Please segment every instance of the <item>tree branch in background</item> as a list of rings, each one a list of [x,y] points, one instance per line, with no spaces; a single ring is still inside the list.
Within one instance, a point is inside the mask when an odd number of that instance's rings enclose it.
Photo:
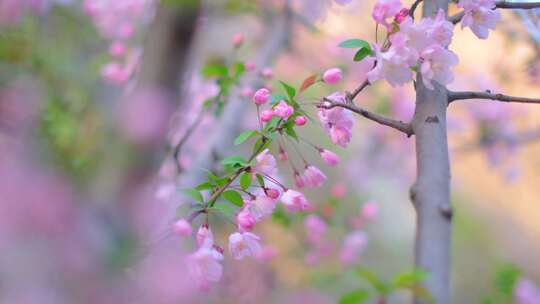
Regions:
[[[540,104],[540,99],[522,97],[510,96],[502,94],[494,94],[489,91],[482,92],[464,91],[460,92],[456,92],[448,91],[448,103],[458,100],[477,99],[485,100],[489,100],[512,103]]]
[[[540,1],[538,2],[512,2],[504,0],[501,0],[496,2],[496,8],[505,9],[531,9],[540,8]],[[455,24],[459,23],[464,16],[464,12],[460,12],[448,18],[448,20],[454,24]]]
[[[323,98],[323,103],[317,106],[324,109],[330,109],[336,107],[341,107],[351,111],[360,115],[368,119],[378,123],[382,125],[387,126],[404,133],[409,137],[413,135],[414,133],[410,124],[400,121],[396,120],[374,113],[352,104],[352,101],[345,103],[335,102],[327,98]]]
[[[509,135],[503,135],[496,137],[491,137],[488,142],[482,139],[484,138],[479,138],[478,140],[473,142],[467,143],[455,149],[454,148],[454,152],[460,153],[471,152],[484,147],[498,143],[502,143],[509,146],[517,146],[529,144],[540,140],[540,126],[539,128],[519,132]]]
[[[245,100],[232,96],[225,102],[226,106],[221,116],[214,129],[215,131],[208,140],[205,148],[198,155],[190,169],[182,173],[180,180],[181,185],[192,185],[198,182],[202,177],[204,173],[202,169],[207,169],[211,168],[214,161],[214,152],[230,149],[235,136],[237,135],[241,119],[248,107],[245,106]],[[268,66],[285,50],[289,43],[289,38],[293,21],[293,14],[291,8],[285,4],[282,14],[274,16],[270,22],[265,28],[272,29],[272,33],[268,35],[266,42],[259,52],[259,56],[255,61],[256,66],[260,68]],[[264,84],[258,76],[254,76],[246,81],[250,87],[258,88]]]

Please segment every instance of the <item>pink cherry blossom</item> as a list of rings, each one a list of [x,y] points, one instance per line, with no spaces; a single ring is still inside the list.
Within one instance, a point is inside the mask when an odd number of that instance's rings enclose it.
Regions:
[[[115,62],[110,62],[102,67],[101,74],[104,80],[110,84],[119,85],[123,84],[129,80],[130,75],[126,69],[119,63]]]
[[[307,120],[305,116],[298,116],[294,119],[294,123],[298,126],[302,126],[306,124]]]
[[[236,217],[238,228],[241,231],[251,231],[254,227],[257,222],[255,218],[248,209],[245,208],[239,212]]]
[[[325,83],[330,84],[334,84],[340,81],[343,77],[341,69],[337,68],[331,68],[324,72],[323,76],[322,78]]]
[[[495,0],[460,0],[457,5],[464,9],[464,15],[461,21],[461,28],[469,27],[478,38],[483,39],[488,39],[490,29],[495,29],[496,25],[500,20],[501,16],[499,11],[495,10]]]
[[[452,41],[454,26],[451,22],[447,20],[445,11],[440,8],[435,18],[430,17],[422,19],[421,23],[422,22],[426,31],[427,36],[435,43],[437,43],[444,47],[448,47]]]
[[[280,117],[284,119],[288,119],[287,118],[294,113],[294,108],[286,103],[285,101],[281,100],[274,108],[274,115]]]
[[[255,104],[260,105],[267,103],[269,99],[271,94],[269,90],[266,88],[262,88],[258,90],[257,90],[253,96],[253,100]]]
[[[307,240],[313,244],[317,244],[320,243],[323,237],[327,230],[327,224],[318,216],[313,214],[308,216],[304,220],[304,226],[306,230],[307,234]]]
[[[273,118],[274,114],[275,113],[271,110],[263,110],[261,113],[260,117],[262,122],[268,122]]]
[[[256,160],[255,171],[261,174],[266,175],[275,175],[277,172],[277,163],[273,155],[271,154],[267,148],[256,157]]]
[[[174,233],[181,236],[188,236],[192,234],[192,229],[191,225],[188,221],[184,219],[180,219],[174,223],[172,228]]]
[[[288,156],[286,152],[284,151],[280,151],[278,157],[280,158],[278,159],[282,161],[286,161],[288,160]]]
[[[353,117],[351,112],[340,107],[333,107],[335,108],[328,109],[320,108],[318,114],[319,119],[325,130],[330,136],[333,143],[345,147],[349,143],[352,136]],[[334,102],[345,102],[345,94],[338,92],[336,92],[326,97]]]
[[[356,230],[346,235],[342,248],[340,252],[340,259],[342,263],[346,264],[350,264],[354,262],[365,248],[367,244],[367,238],[366,233],[360,230]]]
[[[264,195],[260,195],[255,198],[255,200],[252,200],[247,203],[245,208],[248,210],[251,215],[255,220],[255,221],[259,221],[271,215],[273,212],[276,205],[276,200]],[[278,193],[279,196],[279,190]]]
[[[202,225],[198,230],[198,231],[196,235],[197,244],[200,246],[202,246],[207,242],[213,243],[214,238],[212,232],[208,226]]]
[[[420,69],[422,75],[422,79],[425,86],[430,89],[434,88],[432,84],[433,80],[443,85],[450,84],[453,80],[453,74],[450,67],[457,65],[459,61],[458,57],[452,52],[439,45],[435,44],[423,51],[421,55],[423,60]]]
[[[402,3],[398,0],[377,0],[373,10],[372,15],[373,19],[378,23],[388,27],[391,25],[388,21],[389,18],[394,18],[395,15],[399,13],[402,8]]]
[[[254,92],[252,88],[250,87],[243,87],[241,93],[242,97],[249,98],[253,96],[254,94]]]
[[[188,272],[202,290],[208,290],[211,282],[217,282],[221,279],[223,268],[220,262],[223,260],[223,255],[213,247],[213,242],[207,239],[198,250],[186,257],[186,264]]]
[[[262,69],[260,73],[262,77],[267,78],[272,78],[273,76],[273,72],[272,68],[268,67],[266,67]]]
[[[242,33],[236,33],[233,37],[233,39],[232,39],[234,47],[238,48],[239,47],[243,44],[244,40],[244,37]]]
[[[336,198],[344,198],[347,192],[347,187],[343,184],[339,183],[332,186],[331,191],[331,195]]]
[[[403,22],[409,15],[410,10],[406,8],[402,8],[395,16],[395,20],[398,24]]]
[[[111,45],[109,49],[109,52],[111,56],[115,57],[119,57],[123,56],[126,52],[126,48],[125,44],[121,41],[114,41]]]
[[[236,232],[229,236],[229,250],[234,259],[239,260],[250,256],[255,257],[263,250],[259,242],[261,238],[252,233],[248,232],[244,232],[240,233]]]
[[[407,48],[407,52],[403,52],[404,48],[393,45],[388,51],[382,52],[379,46],[375,45],[375,50],[377,59],[377,63],[376,67],[366,74],[370,83],[374,83],[375,81],[384,79],[392,86],[400,86],[411,81],[412,81],[414,75],[410,67],[410,63],[415,53],[411,49]]]
[[[246,70],[252,72],[250,71],[254,71],[256,67],[256,64],[252,61],[247,61],[245,64]]]
[[[293,190],[289,189],[282,194],[281,200],[286,209],[292,212],[304,211],[310,208],[310,204],[308,200],[306,198],[303,193]]]
[[[266,192],[267,196],[273,199],[278,199],[281,194],[279,190],[271,188],[270,188],[266,190]]]
[[[340,162],[340,158],[338,155],[331,151],[324,149],[319,150],[321,157],[327,165],[332,166],[336,166]]]
[[[378,212],[378,208],[376,204],[374,202],[370,201],[368,201],[362,206],[360,210],[360,214],[362,218],[369,221],[374,219]]]
[[[297,173],[295,173],[294,176],[294,182],[296,187],[302,189],[300,188],[304,188],[306,185],[305,178],[301,175]]]
[[[515,287],[514,288],[513,295],[516,304],[540,304],[540,289],[536,286],[535,286],[533,282],[528,279],[524,278],[520,278]]]
[[[326,179],[326,175],[319,169],[316,167],[312,165],[308,165],[305,170],[304,173],[304,177],[306,184],[308,187],[312,187],[314,188],[322,186]]]

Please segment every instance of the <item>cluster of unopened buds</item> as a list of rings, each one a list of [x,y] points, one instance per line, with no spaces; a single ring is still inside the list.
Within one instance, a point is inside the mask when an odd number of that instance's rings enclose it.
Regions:
[[[155,9],[155,0],[85,0],[83,4],[85,13],[90,17],[102,36],[110,42],[109,49],[109,54],[112,60],[104,65],[101,70],[101,74],[103,78],[107,83],[115,85],[123,85],[130,79],[136,70],[142,50],[140,46],[134,45],[133,39],[136,33],[137,27],[150,21]]]

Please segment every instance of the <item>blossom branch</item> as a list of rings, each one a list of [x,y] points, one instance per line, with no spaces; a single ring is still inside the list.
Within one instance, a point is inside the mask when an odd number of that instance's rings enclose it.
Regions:
[[[410,124],[400,121],[389,118],[369,111],[359,107],[352,104],[352,101],[348,103],[342,103],[333,101],[327,98],[323,98],[324,102],[317,106],[326,109],[330,109],[336,107],[341,107],[351,111],[360,115],[368,119],[383,125],[387,126],[404,133],[409,137],[413,135],[414,132]]]
[[[540,2],[510,2],[505,0],[501,0],[496,2],[496,8],[505,9],[531,9],[540,8]],[[449,18],[448,20],[454,24],[455,24],[459,23],[464,16],[464,12],[460,12],[450,17]]]
[[[448,91],[448,102],[449,104],[454,101],[458,100],[477,99],[491,100],[503,102],[512,102],[521,103],[536,104],[540,104],[540,99],[532,98],[511,96],[502,94],[496,94],[489,92],[491,91],[479,92],[468,91],[456,92]]]

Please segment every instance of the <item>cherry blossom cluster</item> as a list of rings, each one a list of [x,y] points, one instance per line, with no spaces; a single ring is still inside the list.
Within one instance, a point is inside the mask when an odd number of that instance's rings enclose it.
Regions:
[[[110,42],[109,53],[112,60],[102,67],[101,74],[104,80],[108,83],[115,85],[123,85],[133,76],[137,68],[142,49],[135,41],[136,32],[138,27],[148,24],[154,15],[155,5],[155,0],[85,0],[83,4],[85,13],[90,17],[101,35]]]
[[[377,23],[386,27],[388,31],[388,36],[383,45],[373,44],[377,60],[376,67],[368,73],[368,78],[371,83],[377,80],[384,79],[392,86],[402,85],[413,80],[415,71],[420,71],[423,82],[428,89],[433,89],[432,80],[444,85],[451,83],[453,79],[451,68],[458,63],[458,57],[451,51],[447,49],[451,42],[453,34],[453,24],[447,20],[444,11],[440,10],[435,17],[422,18],[418,23],[409,15],[408,9],[402,7],[400,1],[381,0],[377,2],[374,8],[372,16]]]
[[[259,114],[259,130],[248,130],[240,134],[234,144],[239,145],[254,139],[252,155],[247,160],[240,156],[229,156],[221,161],[225,175],[221,177],[209,172],[207,181],[184,191],[197,202],[192,204],[191,214],[176,221],[172,227],[173,232],[180,236],[189,236],[193,234],[193,222],[200,217],[204,218],[196,234],[197,249],[186,258],[187,269],[202,290],[207,290],[211,283],[219,281],[223,272],[222,261],[226,250],[216,243],[207,214],[215,212],[226,217],[235,224],[235,231],[228,236],[228,252],[233,259],[238,260],[249,257],[264,260],[271,257],[275,254],[271,247],[262,245],[262,238],[255,233],[256,226],[279,209],[291,213],[305,212],[314,210],[314,206],[299,189],[306,187],[314,188],[323,186],[327,176],[317,167],[307,161],[296,146],[303,142],[313,149],[328,166],[336,166],[340,160],[339,156],[333,152],[310,143],[298,135],[297,130],[307,124],[309,115],[301,106],[297,100],[302,91],[318,82],[334,84],[343,78],[340,69],[334,68],[328,70],[319,78],[315,75],[307,79],[298,91],[289,84],[281,82],[286,95],[274,93],[266,86],[254,92],[251,99]],[[319,117],[335,143],[344,146],[349,142],[353,120],[347,112],[336,110],[320,110]],[[278,160],[290,167],[295,186],[294,189],[284,185],[278,171]],[[303,170],[299,170],[298,164],[294,163],[287,151],[291,147],[303,162]],[[278,159],[271,153],[270,145],[277,142]],[[241,38],[234,38],[233,43],[236,48],[242,44]],[[348,249],[357,246],[357,242],[349,241]]]
[[[375,56],[376,60],[374,68],[368,73],[368,79],[370,83],[380,80],[385,80],[393,87],[402,85],[411,82],[414,78],[416,72],[420,73],[424,85],[429,89],[434,89],[433,83],[436,82],[443,85],[449,85],[453,80],[452,67],[458,64],[459,60],[456,54],[448,49],[452,39],[454,27],[453,23],[447,20],[445,12],[441,10],[433,17],[425,17],[416,22],[413,15],[408,8],[404,7],[400,0],[377,0],[371,15],[377,24],[386,28],[387,35],[382,43],[375,43],[371,46],[367,42],[355,39],[344,42],[341,47],[360,47],[359,51],[355,56],[355,61],[361,60],[367,56]],[[463,8],[461,23],[462,28],[469,27],[478,38],[487,39],[490,29],[494,29],[500,18],[500,12],[495,10],[496,5],[494,0],[462,0],[458,2],[458,7]]]

